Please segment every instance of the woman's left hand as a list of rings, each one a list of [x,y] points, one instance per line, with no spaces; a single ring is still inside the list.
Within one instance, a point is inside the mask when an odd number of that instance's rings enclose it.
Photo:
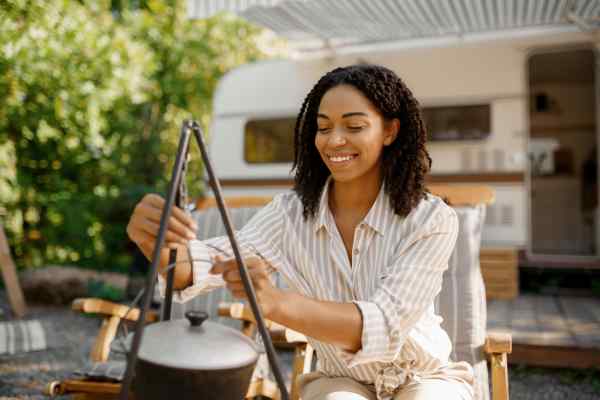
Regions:
[[[243,259],[253,284],[257,299],[265,318],[269,318],[275,309],[282,294],[282,291],[274,286],[269,278],[270,274],[274,272],[274,268],[264,260],[258,257],[253,256]],[[247,297],[241,277],[236,259],[225,259],[220,256],[216,256],[214,261],[213,266],[209,272],[213,274],[221,274],[226,283],[226,287],[230,290],[233,296],[238,299],[247,299]]]

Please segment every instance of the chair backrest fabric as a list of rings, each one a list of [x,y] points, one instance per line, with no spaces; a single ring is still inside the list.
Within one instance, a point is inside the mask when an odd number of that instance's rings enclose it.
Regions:
[[[473,366],[475,374],[475,399],[482,400],[489,400],[488,372],[487,364],[483,350],[486,334],[487,313],[485,288],[480,268],[479,258],[482,228],[485,218],[485,205],[454,207],[459,219],[459,233],[454,250],[449,261],[449,268],[444,273],[442,289],[435,302],[436,312],[444,319],[442,326],[448,334],[453,345],[451,358],[456,361],[467,361]]]

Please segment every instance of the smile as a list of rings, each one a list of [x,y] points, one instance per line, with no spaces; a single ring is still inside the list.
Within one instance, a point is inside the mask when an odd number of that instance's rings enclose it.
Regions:
[[[346,155],[327,155],[328,158],[331,162],[336,163],[340,163],[352,160],[358,156],[358,154],[348,154]]]

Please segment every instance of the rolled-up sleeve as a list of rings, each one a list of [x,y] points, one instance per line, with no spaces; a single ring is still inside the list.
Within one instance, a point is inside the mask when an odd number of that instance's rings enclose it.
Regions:
[[[365,301],[354,301],[362,315],[362,348],[356,353],[340,351],[342,357],[350,367],[371,362],[389,362],[396,359],[410,331],[419,320],[441,290],[443,272],[448,268],[448,262],[455,245],[458,233],[458,220],[455,212],[448,206],[427,226],[418,230],[399,243],[391,261],[380,278],[380,284],[372,297]]]
[[[277,195],[272,201],[254,215],[242,229],[236,231],[236,236],[243,258],[252,255],[257,255],[263,258],[276,269],[281,265],[282,243],[284,237],[285,215],[282,205],[282,197]],[[207,263],[204,249],[208,246],[209,258],[213,261],[215,256],[220,254],[226,258],[233,257],[232,247],[228,236],[220,236],[201,241],[193,240],[188,243],[189,256],[192,260],[192,284],[183,290],[174,291],[173,299],[177,302],[186,302],[196,296],[207,293],[211,290],[224,286],[224,282],[220,275],[213,275],[208,272],[211,266]],[[161,295],[164,296],[165,290],[165,280],[159,275],[158,285]],[[222,223],[221,218],[218,223]]]
[[[221,276],[210,274],[209,271],[212,266],[212,253],[209,247],[209,252],[207,257],[206,247],[203,241],[196,240],[192,240],[188,242],[189,259],[193,260],[192,263],[192,284],[184,289],[173,291],[173,301],[177,303],[184,303],[199,295],[205,294],[214,289],[224,287],[225,283]],[[159,273],[157,282],[160,296],[164,298],[166,294],[166,279]]]

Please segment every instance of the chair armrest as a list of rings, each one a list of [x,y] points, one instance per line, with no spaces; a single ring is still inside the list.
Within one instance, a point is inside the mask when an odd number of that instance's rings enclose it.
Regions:
[[[303,344],[307,343],[307,339],[305,335],[301,333],[288,328],[285,328],[285,337],[287,342],[292,343],[299,344]]]
[[[509,400],[508,360],[506,355],[512,352],[512,335],[505,333],[492,333],[487,335],[484,347],[484,351],[490,360],[492,387],[492,400]]]
[[[274,322],[266,319],[265,324],[274,343],[279,346],[286,347],[293,347],[297,344],[303,344],[307,343],[305,336],[298,332],[292,330]],[[245,325],[243,329],[244,333],[249,332],[254,332],[253,329],[256,323],[250,307],[242,303],[230,303],[224,302],[219,304],[218,309],[218,315],[221,316],[241,320]]]
[[[72,310],[79,311],[85,313],[91,313],[100,314],[108,316],[114,316],[131,321],[137,321],[141,311],[137,308],[130,308],[128,306],[97,298],[77,298],[72,303]],[[146,314],[146,321],[153,322],[158,320],[158,316],[156,312],[151,311]]]
[[[139,317],[141,311],[137,308],[131,308],[127,306],[96,298],[79,298],[72,301],[72,309],[78,312],[99,314],[104,316],[104,320],[92,347],[90,355],[90,359],[95,362],[103,362],[108,359],[110,351],[110,346],[116,335],[118,327],[122,319],[136,322]],[[148,312],[146,315],[146,321],[151,322],[159,320],[156,312]]]
[[[505,353],[510,354],[512,351],[512,338],[511,334],[507,333],[488,333],[485,341],[484,348],[484,352],[489,355],[490,354],[494,354]]]
[[[242,303],[233,303],[221,302],[218,307],[218,315],[235,319],[254,324],[256,324],[256,322],[253,314],[251,308]],[[281,326],[265,318],[265,324],[267,328],[274,328],[276,329]]]
[[[227,317],[239,320],[244,321],[255,323],[255,320],[253,315],[251,309],[244,304],[235,302],[234,303],[222,302],[218,306],[218,315],[220,316]]]

